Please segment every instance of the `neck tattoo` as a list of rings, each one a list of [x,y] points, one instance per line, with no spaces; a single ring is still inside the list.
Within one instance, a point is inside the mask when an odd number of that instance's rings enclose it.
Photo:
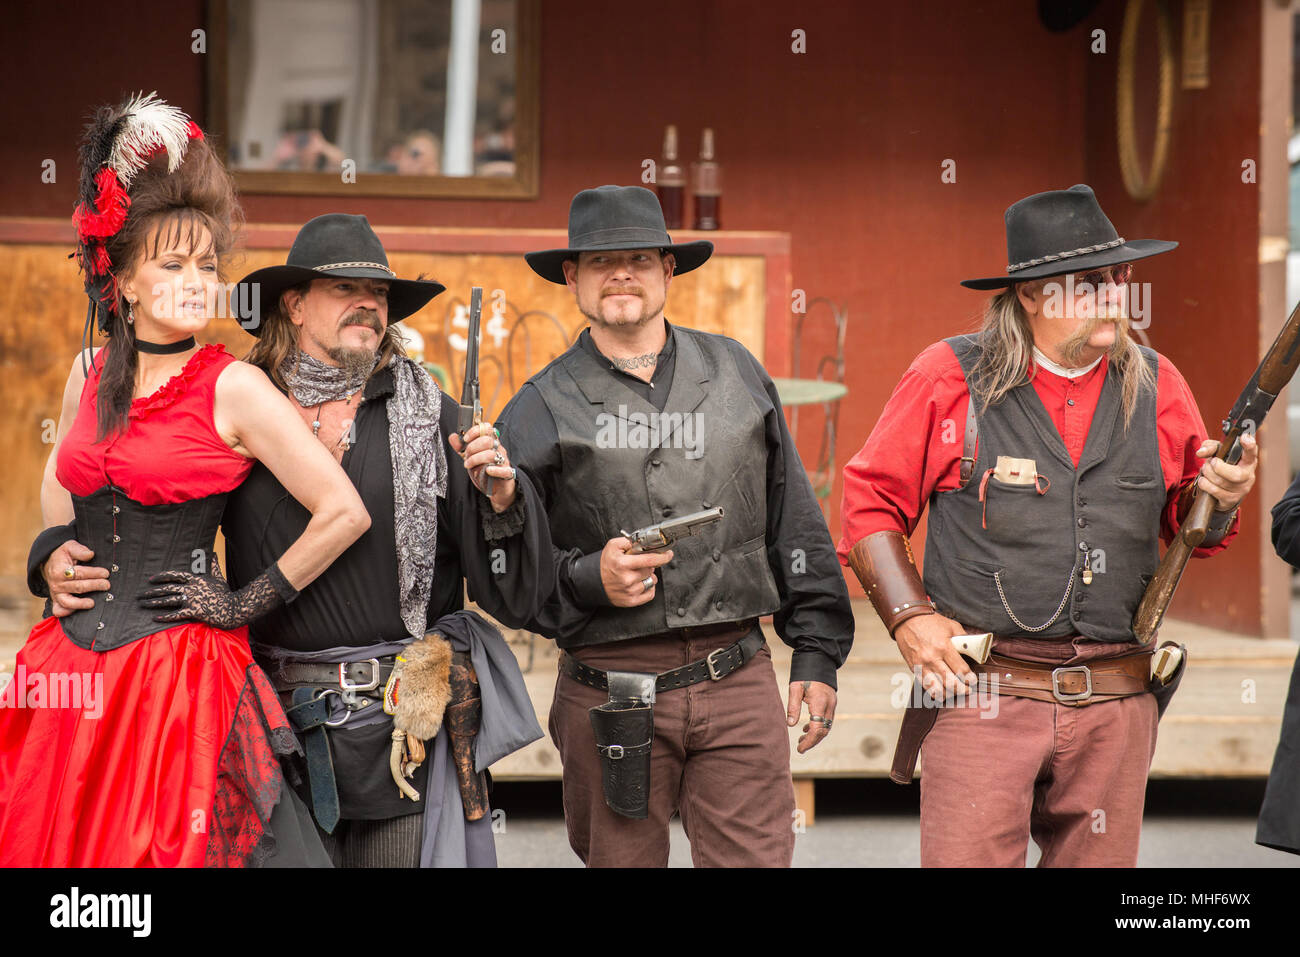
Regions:
[[[611,358],[611,363],[614,368],[624,371],[640,368],[656,368],[658,357],[657,351],[626,358]]]

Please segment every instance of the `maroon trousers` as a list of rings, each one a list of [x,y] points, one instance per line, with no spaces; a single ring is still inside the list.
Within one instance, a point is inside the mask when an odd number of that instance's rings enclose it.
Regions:
[[[717,682],[707,681],[659,694],[655,704],[648,819],[632,820],[610,811],[603,798],[601,765],[588,712],[609,699],[607,693],[585,686],[559,673],[549,720],[550,734],[562,757],[563,800],[570,845],[587,866],[664,867],[669,856],[669,819],[678,811],[697,867],[788,867],[793,857],[795,809],[785,711],[766,644],[749,663]],[[644,637],[567,652],[593,668],[660,673],[696,661],[737,637],[692,639]]]
[[[1136,865],[1147,777],[1158,734],[1155,696],[1145,693],[1079,707],[999,694],[985,707],[972,706],[941,709],[922,747],[921,788],[921,864],[926,867],[1024,867],[1030,836],[1040,846],[1042,867],[1132,867]],[[1074,642],[1054,643],[999,640],[994,650],[1009,657],[1071,665],[1133,651],[1133,646]]]

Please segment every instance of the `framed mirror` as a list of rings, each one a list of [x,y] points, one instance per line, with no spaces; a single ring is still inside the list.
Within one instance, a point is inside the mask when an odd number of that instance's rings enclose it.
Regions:
[[[538,178],[539,0],[213,0],[208,6],[208,124],[243,192],[479,198],[536,198]]]

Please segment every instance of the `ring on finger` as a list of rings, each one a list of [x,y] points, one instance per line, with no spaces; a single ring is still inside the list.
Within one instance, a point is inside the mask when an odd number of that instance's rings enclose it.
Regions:
[[[75,566],[70,565],[65,568],[64,573],[64,578],[71,579],[75,577]]]
[[[656,580],[653,575],[649,576],[641,582],[644,591],[648,591],[652,589]]]
[[[495,455],[492,464],[496,466],[500,466],[504,464],[505,459],[501,452],[498,450]]]

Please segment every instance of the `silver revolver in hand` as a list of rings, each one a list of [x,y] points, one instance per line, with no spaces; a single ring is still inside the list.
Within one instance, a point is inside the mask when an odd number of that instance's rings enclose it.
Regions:
[[[675,541],[698,534],[699,531],[721,520],[724,514],[723,507],[714,507],[641,528],[633,532],[621,531],[621,535],[632,541],[632,547],[627,550],[627,554],[661,551],[670,547]]]

